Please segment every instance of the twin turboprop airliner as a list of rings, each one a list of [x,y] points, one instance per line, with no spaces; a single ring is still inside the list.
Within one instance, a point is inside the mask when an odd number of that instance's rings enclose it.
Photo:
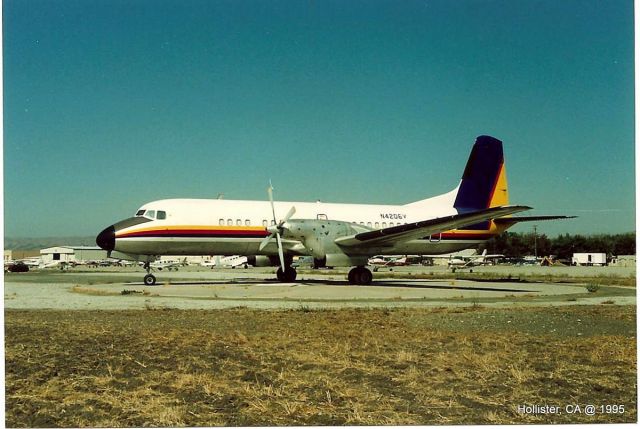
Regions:
[[[251,266],[279,266],[276,277],[282,282],[294,282],[297,272],[291,265],[293,256],[303,255],[312,256],[316,267],[352,267],[347,277],[351,284],[371,284],[373,274],[366,267],[368,259],[375,255],[428,255],[450,253],[475,246],[501,233],[518,222],[568,218],[564,216],[511,217],[516,213],[531,209],[527,206],[509,204],[502,141],[489,136],[481,136],[476,139],[459,185],[448,193],[402,205],[343,204],[315,202],[273,202],[273,187],[268,188],[269,201],[251,201],[212,199],[169,199],[150,202],[142,206],[134,216],[107,227],[97,236],[96,243],[112,257],[143,262],[147,273],[143,280],[147,286],[157,283],[149,264],[162,255],[246,255]]]

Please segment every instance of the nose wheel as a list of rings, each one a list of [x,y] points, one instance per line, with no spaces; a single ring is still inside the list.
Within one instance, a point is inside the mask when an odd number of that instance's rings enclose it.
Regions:
[[[152,274],[150,272],[151,270],[150,263],[145,261],[144,268],[147,272],[147,273],[144,277],[144,284],[148,286],[152,286],[156,284],[156,277]]]
[[[282,268],[278,268],[277,273],[277,277],[280,282],[287,283],[295,281],[297,274],[296,270],[290,266],[285,268],[287,269],[283,273]]]

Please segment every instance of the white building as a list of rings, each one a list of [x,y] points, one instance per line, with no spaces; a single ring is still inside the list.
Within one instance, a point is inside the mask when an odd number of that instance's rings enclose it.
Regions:
[[[607,266],[607,260],[606,253],[595,253],[574,253],[572,259],[572,265],[595,266]]]
[[[54,261],[69,262],[76,262],[107,259],[107,252],[99,247],[83,246],[57,246],[40,250],[41,259],[43,263],[46,263]]]

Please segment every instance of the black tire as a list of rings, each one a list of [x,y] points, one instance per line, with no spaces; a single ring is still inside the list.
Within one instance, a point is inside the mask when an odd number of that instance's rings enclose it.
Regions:
[[[290,267],[289,266],[286,272],[285,270],[285,278],[287,282],[293,282],[295,281],[297,276],[297,272],[294,268]]]
[[[285,283],[294,282],[297,276],[297,272],[294,268],[290,267],[286,267],[286,271],[282,272],[282,268],[278,268],[277,273],[277,277],[279,281]]]
[[[349,271],[348,278],[350,284],[363,285],[367,285],[371,283],[373,276],[370,270],[363,267],[356,267]]]
[[[156,278],[155,276],[151,274],[147,274],[146,276],[145,274],[144,281],[145,285],[150,286],[152,286],[156,284]]]
[[[372,272],[365,268],[361,268],[359,279],[360,280],[359,284],[366,285],[367,285],[371,284],[373,277]]]

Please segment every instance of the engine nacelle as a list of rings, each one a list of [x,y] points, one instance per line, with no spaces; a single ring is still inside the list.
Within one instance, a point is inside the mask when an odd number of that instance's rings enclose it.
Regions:
[[[343,251],[335,242],[337,238],[366,231],[367,229],[359,225],[347,222],[327,220],[290,220],[284,224],[285,231],[284,237],[301,241],[310,255],[314,256],[314,264],[316,267],[325,266],[329,267],[342,266],[365,265],[367,261],[368,257],[346,255]]]

